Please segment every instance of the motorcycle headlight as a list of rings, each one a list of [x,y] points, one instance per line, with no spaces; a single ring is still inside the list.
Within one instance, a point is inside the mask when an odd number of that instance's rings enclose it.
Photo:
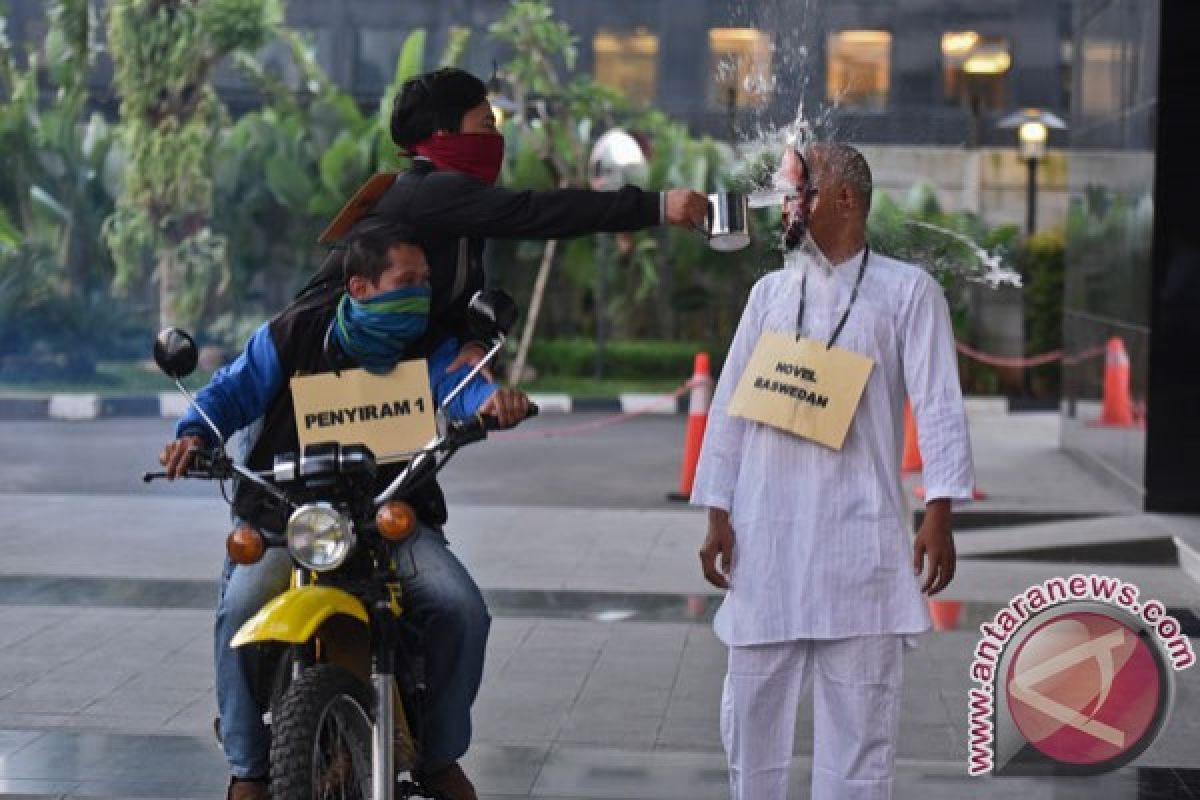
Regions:
[[[354,536],[349,521],[341,514],[327,504],[309,504],[297,509],[289,519],[287,527],[287,539],[289,550],[294,559],[306,568],[318,571],[328,571],[336,568],[344,562],[354,545]]]

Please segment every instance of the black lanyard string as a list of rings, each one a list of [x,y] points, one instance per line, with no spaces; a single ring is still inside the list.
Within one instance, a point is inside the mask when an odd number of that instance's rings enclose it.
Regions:
[[[827,350],[833,347],[840,335],[846,323],[852,308],[857,298],[859,288],[862,282],[870,252],[869,247],[865,247],[855,282],[851,293],[849,302],[846,309],[827,343]],[[807,267],[802,278],[800,303],[797,316],[796,331],[797,339],[801,338],[802,334],[806,300],[807,274]]]

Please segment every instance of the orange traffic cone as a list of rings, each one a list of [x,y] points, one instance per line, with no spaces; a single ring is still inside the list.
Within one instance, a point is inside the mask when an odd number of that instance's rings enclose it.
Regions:
[[[1107,341],[1106,352],[1101,425],[1121,427],[1132,427],[1134,423],[1133,407],[1130,389],[1130,362],[1122,339],[1114,336]]]
[[[903,473],[919,472],[924,467],[917,440],[917,430],[910,402],[905,400],[904,445],[901,468]]]
[[[708,354],[702,352],[695,355],[691,391],[689,399],[689,413],[678,492],[668,493],[668,500],[687,502],[692,492],[697,464],[702,446],[713,387]]]
[[[954,630],[960,626],[963,609],[962,601],[929,599],[928,606],[933,626],[936,631],[947,631]]]
[[[917,429],[910,402],[906,400],[905,407],[905,426],[904,449],[901,467],[902,473],[918,472],[923,469],[923,461],[919,449],[917,438]],[[973,499],[977,501],[986,499],[987,495],[976,486],[973,490]],[[913,490],[914,496],[923,500],[925,496],[925,488],[919,484]]]

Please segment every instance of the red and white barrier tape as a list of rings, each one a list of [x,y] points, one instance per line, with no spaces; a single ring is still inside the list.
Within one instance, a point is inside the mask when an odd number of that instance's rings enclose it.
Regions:
[[[1065,355],[1061,350],[1057,350],[1029,357],[1017,356],[996,356],[981,352],[956,341],[956,348],[959,353],[981,363],[992,366],[1008,368],[1030,368],[1061,361],[1069,365],[1077,364],[1085,360],[1103,355],[1106,349],[1103,345],[1092,348],[1073,355]]]
[[[554,438],[579,434],[601,429],[644,415],[657,412],[664,407],[675,404],[679,397],[696,387],[701,382],[691,379],[641,408],[626,412],[621,412],[579,424],[525,431],[500,431],[491,435],[496,438],[507,440]],[[1070,366],[1105,354],[1107,348],[1102,345],[1085,350],[1075,355],[1065,356],[1060,349],[1029,357],[1013,356],[995,356],[974,349],[956,341],[956,350],[966,357],[992,366],[1010,368],[1029,368],[1062,361]]]

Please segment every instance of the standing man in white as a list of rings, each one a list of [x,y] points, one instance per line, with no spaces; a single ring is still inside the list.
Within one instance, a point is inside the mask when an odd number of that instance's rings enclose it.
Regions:
[[[815,718],[812,793],[813,800],[884,800],[892,797],[904,646],[930,626],[924,597],[942,590],[954,576],[955,554],[951,528],[951,500],[971,498],[974,477],[948,308],[939,284],[922,269],[869,251],[864,236],[872,189],[871,171],[859,151],[845,144],[826,143],[785,151],[779,177],[795,191],[784,205],[785,267],[762,278],[752,289],[716,389],[691,501],[709,509],[708,535],[700,555],[705,578],[728,592],[714,622],[717,635],[730,649],[721,710],[721,733],[729,762],[732,800],[783,800],[786,796],[798,702],[813,687]],[[873,363],[840,450],[731,412],[729,405],[764,333],[784,334],[869,358]],[[910,398],[918,425],[927,501],[925,519],[911,547],[900,475],[904,397]]]

